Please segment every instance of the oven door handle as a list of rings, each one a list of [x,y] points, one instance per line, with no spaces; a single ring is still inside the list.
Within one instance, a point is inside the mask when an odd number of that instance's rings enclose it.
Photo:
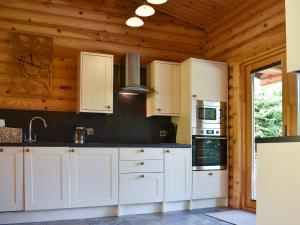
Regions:
[[[225,137],[193,137],[196,139],[208,139],[221,140],[226,140],[229,138]]]

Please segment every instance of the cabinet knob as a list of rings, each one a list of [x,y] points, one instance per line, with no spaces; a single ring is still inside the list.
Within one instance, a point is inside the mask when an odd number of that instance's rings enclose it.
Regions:
[[[170,150],[166,150],[166,153],[170,153]]]
[[[197,98],[197,95],[192,95],[193,98]]]
[[[24,151],[29,152],[30,152],[30,149],[27,149]]]
[[[157,108],[157,111],[160,112],[161,110],[161,108]]]
[[[144,153],[144,149],[141,149],[140,152],[143,153]]]
[[[143,166],[144,164],[144,162],[142,162],[139,164]]]
[[[1,147],[0,150],[0,152],[3,152],[4,151]]]
[[[211,172],[207,174],[210,176],[213,176],[213,173]]]
[[[73,153],[76,151],[73,149],[71,149],[70,152]]]
[[[144,178],[145,176],[144,175],[140,175],[139,178]]]
[[[112,107],[108,106],[107,105],[107,109],[110,109]]]

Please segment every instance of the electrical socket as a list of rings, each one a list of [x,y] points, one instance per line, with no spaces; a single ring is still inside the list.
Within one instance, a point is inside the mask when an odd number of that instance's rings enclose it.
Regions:
[[[160,130],[160,137],[166,137],[168,133],[168,131],[162,130]]]
[[[86,129],[87,131],[87,135],[89,136],[93,136],[94,134],[94,128],[88,128]]]

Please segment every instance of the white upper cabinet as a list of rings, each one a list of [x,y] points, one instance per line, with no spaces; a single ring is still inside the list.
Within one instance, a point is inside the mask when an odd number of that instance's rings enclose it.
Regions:
[[[25,149],[24,171],[25,177],[25,210],[35,210],[50,209],[69,208],[69,147],[29,147]]]
[[[228,84],[228,65],[225,63],[196,59],[190,59],[190,65],[191,87],[191,94],[192,98],[200,100],[216,101],[227,102]]]
[[[152,116],[180,116],[180,100],[181,92],[180,87],[181,77],[180,68],[180,64],[176,63],[159,61],[153,61],[147,68],[147,86],[151,87],[157,91],[157,93],[152,93],[147,95],[147,117]]]
[[[174,201],[187,200],[191,199],[192,187],[192,168],[191,149],[179,148],[174,149],[166,149],[165,152],[165,201]]]
[[[300,9],[300,1],[298,0],[285,0],[286,12],[286,31],[287,53],[287,72],[293,72],[300,71],[300,61],[299,57],[300,47],[300,29],[299,31],[300,15],[299,13]]]
[[[77,112],[105,113],[113,113],[113,55],[96,54],[96,53],[81,52],[80,56],[78,72],[78,83],[77,92],[78,90],[77,98]]]
[[[24,209],[23,196],[23,147],[0,147],[0,212],[11,211],[20,211]]]
[[[89,207],[93,206],[118,205],[118,148],[75,148],[70,150],[70,207]]]

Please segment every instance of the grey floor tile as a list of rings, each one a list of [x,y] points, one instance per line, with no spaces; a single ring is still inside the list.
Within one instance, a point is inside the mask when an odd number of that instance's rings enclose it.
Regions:
[[[46,225],[90,225],[83,219],[79,219],[77,220],[68,220],[54,221],[46,222]]]
[[[227,208],[208,208],[206,209],[198,209],[191,211],[187,210],[185,211],[181,211],[162,213],[147,214],[118,217],[94,218],[90,219],[72,220],[56,221],[41,223],[14,224],[17,225],[232,225],[230,224],[205,215],[207,213],[217,212],[231,210]]]

